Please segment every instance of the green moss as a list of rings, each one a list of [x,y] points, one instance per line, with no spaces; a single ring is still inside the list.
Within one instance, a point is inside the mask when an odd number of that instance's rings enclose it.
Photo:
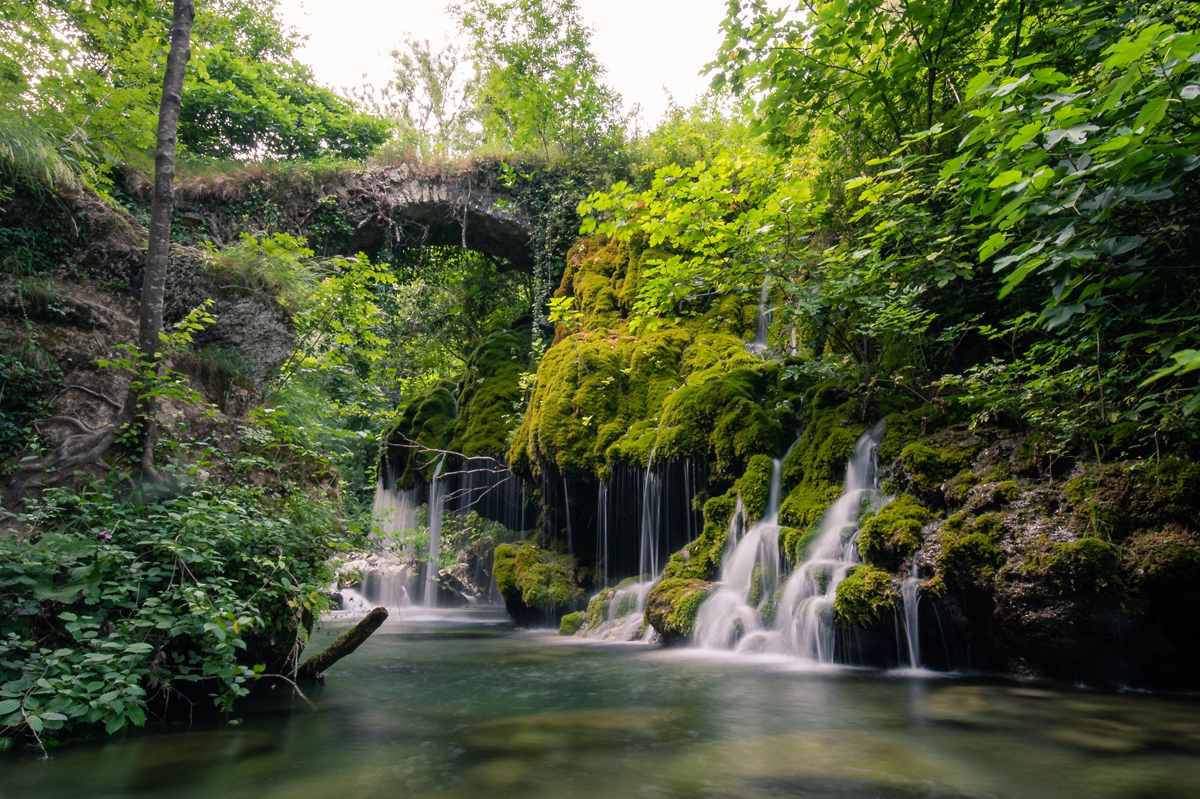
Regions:
[[[606,588],[590,600],[587,609],[587,621],[589,630],[595,630],[607,620],[612,598],[615,594],[614,589]]]
[[[527,365],[529,338],[527,333],[504,331],[488,336],[469,357],[458,386],[458,417],[454,427],[454,439],[447,448],[470,457],[487,455],[499,457],[505,454],[511,434],[521,420],[514,415],[514,405],[518,404],[522,396],[519,380]]]
[[[719,569],[728,540],[728,522],[722,525],[707,522],[700,536],[685,547],[672,555],[663,572],[663,578],[681,578],[710,580],[715,577]]]
[[[840,626],[865,628],[882,619],[884,612],[892,609],[900,598],[890,576],[886,571],[867,565],[853,567],[842,582],[838,584],[835,596],[834,607],[835,623]]]
[[[398,485],[405,489],[412,488],[419,474],[429,481],[436,466],[436,460],[421,451],[420,447],[438,450],[447,450],[453,435],[456,411],[452,384],[442,383],[431,386],[417,394],[405,408],[396,424],[384,434],[388,445],[385,455],[394,465]]]
[[[565,636],[573,635],[580,630],[587,618],[587,614],[583,612],[575,612],[564,615],[560,623],[559,634]]]
[[[552,609],[568,607],[582,596],[582,589],[578,588],[574,564],[571,558],[541,548],[531,542],[520,542],[516,544],[500,544],[495,548],[493,572],[500,592],[514,617],[518,617],[524,609]]]
[[[706,525],[710,524],[723,528],[727,528],[729,524],[736,507],[736,491],[730,491],[724,495],[710,498],[704,503],[702,513]]]
[[[1087,596],[1108,593],[1122,596],[1126,590],[1121,575],[1119,554],[1115,547],[1096,538],[1086,537],[1070,542],[1051,542],[1044,539],[1030,549],[1021,568],[1022,572],[1042,574],[1049,577],[1061,592]]]
[[[781,546],[785,555],[798,564],[806,557],[808,544],[816,533],[822,516],[841,494],[842,488],[841,484],[825,483],[814,485],[803,483],[790,492],[782,503],[780,515],[781,531]]]
[[[662,637],[665,643],[678,644],[686,642],[694,631],[695,621],[701,605],[712,591],[712,584],[701,580],[685,579],[667,579],[658,583],[647,597],[645,619]]]
[[[973,580],[991,580],[1004,559],[1003,554],[995,545],[990,537],[983,533],[955,534],[942,529],[942,546],[938,561],[939,576],[949,583],[959,584]]]
[[[764,455],[756,455],[751,458],[743,475],[735,484],[735,488],[742,501],[747,519],[753,521],[762,518],[767,508],[773,471],[772,459]]]
[[[913,497],[906,494],[898,497],[886,505],[874,516],[863,523],[858,540],[858,550],[863,561],[868,564],[895,572],[921,545],[923,528],[932,520],[933,514]]]
[[[1162,461],[1154,476],[1154,492],[1168,514],[1185,519],[1194,520],[1200,515],[1200,464],[1178,458],[1167,458]]]

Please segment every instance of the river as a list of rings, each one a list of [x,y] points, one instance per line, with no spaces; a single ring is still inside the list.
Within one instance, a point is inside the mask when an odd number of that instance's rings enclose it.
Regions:
[[[349,799],[376,797],[682,797],[907,799],[911,797],[1005,797],[1033,799],[1200,796],[1200,701],[1193,697],[1104,693],[1059,686],[965,677],[895,675],[840,667],[803,669],[793,658],[663,649],[643,644],[603,644],[514,629],[494,612],[435,613],[423,621],[408,616],[430,612],[411,608],[390,619],[358,652],[333,667],[326,684],[309,690],[317,712],[282,692],[240,706],[240,722],[151,727],[118,740],[61,747],[45,762],[30,751],[0,755],[0,799],[115,797]],[[313,638],[319,647],[339,630],[332,622]]]

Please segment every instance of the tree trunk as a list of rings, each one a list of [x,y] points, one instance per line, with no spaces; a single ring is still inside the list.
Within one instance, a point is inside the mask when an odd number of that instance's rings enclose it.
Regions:
[[[152,368],[163,328],[163,310],[173,208],[173,190],[182,89],[187,64],[190,58],[190,37],[194,16],[193,0],[174,0],[173,21],[159,113],[155,155],[155,168],[148,242],[139,315],[138,349],[143,360],[143,366]],[[142,451],[141,464],[144,477],[153,479],[154,446],[157,438],[153,416],[154,402],[153,397],[140,401],[132,387],[125,405],[136,409],[136,414],[146,420],[142,434]]]
[[[335,663],[355,651],[388,618],[388,610],[383,607],[377,607],[353,627],[339,635],[332,644],[320,653],[308,659],[297,671],[296,679],[317,679]]]
[[[163,304],[173,210],[173,189],[177,133],[183,80],[190,55],[190,36],[194,15],[193,0],[174,0],[173,22],[158,123],[150,231],[143,281],[137,348],[141,354],[143,368],[153,364],[163,326]],[[5,501],[10,504],[19,503],[30,486],[46,487],[68,480],[80,466],[98,466],[110,471],[112,467],[103,457],[125,427],[140,418],[146,422],[142,431],[140,460],[144,479],[153,479],[154,444],[157,438],[153,415],[153,398],[141,399],[139,390],[131,386],[123,404],[104,398],[116,408],[115,416],[106,426],[93,430],[72,417],[51,417],[74,425],[80,432],[67,438],[49,455],[19,468],[13,473],[5,493]],[[139,382],[137,374],[131,382]]]

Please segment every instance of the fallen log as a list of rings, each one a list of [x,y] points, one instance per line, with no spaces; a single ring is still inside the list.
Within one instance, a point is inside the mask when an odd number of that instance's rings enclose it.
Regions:
[[[388,616],[388,610],[383,607],[376,607],[354,626],[340,634],[327,648],[305,661],[297,670],[296,678],[306,680],[321,680],[324,673],[339,660],[349,655],[368,639],[371,634],[381,626]]]

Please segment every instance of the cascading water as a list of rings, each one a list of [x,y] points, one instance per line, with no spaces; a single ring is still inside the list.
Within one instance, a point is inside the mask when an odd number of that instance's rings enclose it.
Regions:
[[[768,329],[771,323],[771,314],[769,308],[769,277],[764,279],[760,295],[760,303],[758,308],[756,324],[756,337],[754,341],[746,345],[747,351],[761,356],[768,348]]]
[[[640,530],[639,574],[655,576],[659,573],[659,519],[661,504],[661,481],[654,469],[654,451],[652,448],[646,470],[643,495]]]
[[[878,487],[878,448],[885,424],[881,421],[875,428],[859,437],[848,463],[843,493],[823,517],[806,559],[787,582],[775,622],[785,650],[802,658],[824,664],[834,662],[835,648],[833,608],[837,587],[852,566],[858,563],[857,541],[861,516],[877,507],[882,497]]]
[[[608,531],[608,482],[601,481],[598,488],[597,511],[596,561],[598,571],[602,571],[603,580],[601,587],[607,587],[609,578]]]
[[[573,544],[573,539],[570,510],[570,497],[566,477],[562,477],[563,489],[563,502],[565,510],[567,541],[567,551],[568,555],[574,555]]]
[[[728,542],[717,591],[704,602],[698,613],[694,638],[700,647],[710,649],[733,649],[736,645],[739,650],[767,648],[778,635],[765,630],[762,613],[763,606],[772,600],[779,578],[779,512],[781,500],[782,458],[774,461],[767,508],[762,518],[742,534],[745,524],[744,506],[739,498],[730,522]]]
[[[909,667],[913,670],[921,670],[921,666],[918,611],[920,599],[919,588],[920,581],[919,563],[924,551],[919,548],[913,557],[911,575],[903,581],[901,587],[901,594],[903,605],[905,635],[909,659]]]
[[[441,538],[441,529],[445,498],[441,475],[445,459],[444,455],[435,468],[430,486],[428,513],[429,513],[429,545],[427,567],[427,579],[424,598],[424,607],[429,608],[436,607],[436,600],[440,584],[439,573]]]

